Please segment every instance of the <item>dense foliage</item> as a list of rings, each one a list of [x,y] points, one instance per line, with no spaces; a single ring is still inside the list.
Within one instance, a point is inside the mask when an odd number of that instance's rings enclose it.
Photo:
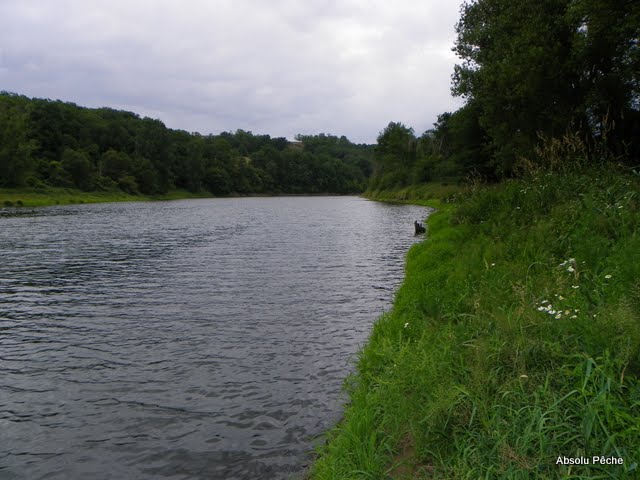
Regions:
[[[87,191],[104,191],[121,190],[127,193],[160,194],[176,188],[196,192],[204,191],[216,195],[265,193],[348,193],[362,191],[371,172],[372,146],[352,144],[347,138],[328,135],[299,135],[296,142],[240,130],[207,136],[168,128],[159,120],[141,118],[134,113],[106,108],[90,109],[59,101],[33,99],[4,92],[0,94],[0,187],[41,186],[73,187]]]
[[[417,138],[412,129],[393,121],[380,133],[375,175],[371,184],[371,190],[395,188],[431,180],[457,180],[473,174],[489,179],[499,179],[516,174],[523,160],[535,164],[543,161],[536,148],[548,139],[561,138],[568,133],[579,137],[580,142],[587,146],[587,157],[601,156],[603,144],[614,159],[632,166],[640,163],[640,2],[633,0],[526,0],[515,2],[508,0],[475,0],[462,5],[460,22],[456,25],[457,38],[454,50],[463,61],[454,68],[452,92],[466,99],[466,105],[455,112],[441,114],[433,128]]]

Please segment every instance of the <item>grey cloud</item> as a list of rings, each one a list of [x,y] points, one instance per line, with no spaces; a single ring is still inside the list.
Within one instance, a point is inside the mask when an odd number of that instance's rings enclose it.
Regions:
[[[445,2],[356,0],[345,1],[247,0],[138,1],[110,0],[62,0],[54,3],[43,0],[7,0],[0,2],[0,18],[4,19],[0,35],[0,88],[32,96],[58,98],[88,106],[113,106],[160,118],[170,127],[205,133],[239,129],[291,138],[297,133],[335,133],[359,142],[372,142],[389,121],[401,121],[414,127],[418,133],[431,126],[439,113],[457,108],[461,103],[448,94],[454,60],[451,50],[459,7]]]

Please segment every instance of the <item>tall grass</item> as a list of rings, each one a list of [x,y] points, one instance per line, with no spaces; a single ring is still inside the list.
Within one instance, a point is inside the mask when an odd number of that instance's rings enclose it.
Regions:
[[[536,478],[609,479],[638,478],[640,455],[640,216],[639,206],[640,178],[631,172],[604,166],[574,171],[534,172],[525,179],[509,181],[498,186],[474,188],[441,207],[429,220],[428,238],[408,252],[405,281],[396,296],[393,310],[377,320],[368,344],[360,353],[356,373],[346,382],[352,398],[343,419],[320,452],[311,475],[316,479],[382,478]],[[622,458],[623,465],[593,464],[592,456]],[[589,458],[588,466],[557,463],[558,458]]]

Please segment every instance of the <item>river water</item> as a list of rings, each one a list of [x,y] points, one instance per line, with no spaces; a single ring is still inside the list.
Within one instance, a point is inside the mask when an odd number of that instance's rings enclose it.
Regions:
[[[49,207],[37,209],[0,209],[0,479],[255,479],[287,478],[304,470],[324,432],[339,420],[344,397],[340,388],[376,318],[391,305],[393,293],[403,278],[404,255],[414,241],[413,221],[427,216],[426,208],[371,202],[355,197],[284,197],[272,198],[210,199],[147,203],[122,203]]]

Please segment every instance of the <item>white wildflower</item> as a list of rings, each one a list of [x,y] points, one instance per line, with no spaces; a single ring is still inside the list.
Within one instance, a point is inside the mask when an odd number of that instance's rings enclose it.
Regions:
[[[605,279],[609,279],[612,278],[612,275],[608,274],[606,276],[605,274]]]
[[[408,322],[404,324],[404,328],[406,328],[410,325],[409,324]]]
[[[558,299],[562,301],[562,300],[566,299],[561,295],[560,296],[559,294]]]
[[[579,287],[579,285],[572,285],[573,290],[574,289],[578,289]]]
[[[571,266],[570,265],[567,269],[567,273],[568,272],[572,273],[575,272],[575,269]]]

